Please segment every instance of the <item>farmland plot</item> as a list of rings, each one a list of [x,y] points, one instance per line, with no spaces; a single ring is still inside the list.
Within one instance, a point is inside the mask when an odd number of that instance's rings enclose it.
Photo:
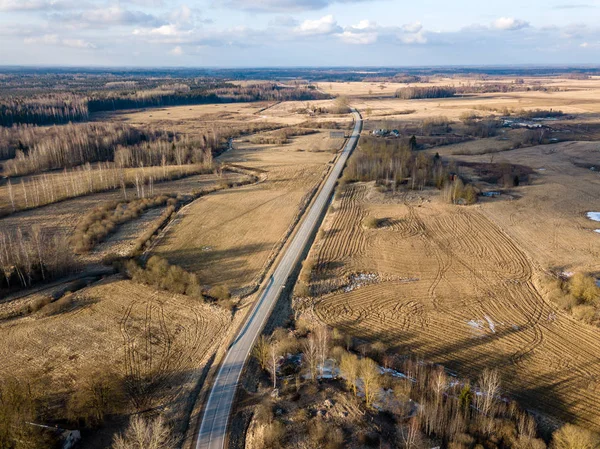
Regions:
[[[334,205],[334,210],[327,217],[322,236],[314,245],[313,254],[318,262],[313,287],[325,294],[314,299],[312,309],[317,318],[350,334],[369,341],[381,341],[403,352],[411,352],[426,360],[442,363],[464,374],[475,376],[485,367],[498,367],[510,392],[524,400],[532,408],[600,429],[600,350],[598,329],[575,321],[557,310],[544,299],[540,277],[545,261],[525,251],[520,242],[487,217],[487,206],[464,208],[443,204],[433,191],[393,195],[376,193],[371,184],[350,184]],[[382,220],[379,229],[362,229],[361,218],[372,215]]]
[[[335,156],[331,150],[342,143],[343,139],[330,139],[328,133],[318,133],[305,136],[295,137],[290,144],[281,146],[267,145],[255,145],[243,141],[235,143],[235,149],[224,154],[219,160],[250,170],[254,170],[263,180],[257,184],[228,191],[222,191],[196,201],[182,212],[178,220],[155,249],[154,253],[173,261],[187,269],[199,273],[201,282],[211,285],[225,284],[232,290],[250,286],[257,281],[267,264],[274,256],[278,247],[311,196],[312,192],[317,188]]]
[[[48,390],[58,398],[65,398],[78,387],[78,380],[91,372],[105,373],[110,372],[135,379],[140,376],[155,380],[155,392],[148,405],[167,404],[166,411],[180,430],[187,422],[186,409],[189,405],[190,395],[204,366],[225,337],[231,321],[231,314],[218,307],[207,305],[184,296],[162,292],[116,277],[112,277],[91,287],[81,290],[59,309],[44,308],[26,317],[0,323],[0,358],[3,362],[0,367],[0,375],[4,378],[15,376],[25,379],[44,372]]]

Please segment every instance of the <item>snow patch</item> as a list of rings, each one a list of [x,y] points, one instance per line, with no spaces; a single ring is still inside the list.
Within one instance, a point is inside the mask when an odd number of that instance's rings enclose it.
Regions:
[[[492,333],[496,334],[496,324],[489,316],[485,315],[483,320],[477,320],[473,319],[468,321],[467,325],[471,327],[479,333],[482,334],[488,331],[488,330]]]
[[[374,273],[358,273],[350,276],[349,283],[344,289],[345,292],[350,292],[354,290],[363,286],[375,283],[379,281],[379,275]]]
[[[496,333],[495,326],[494,322],[493,322],[487,315],[483,317],[485,318],[492,333]]]
[[[600,212],[588,212],[587,214],[587,218],[594,221],[600,222]]]

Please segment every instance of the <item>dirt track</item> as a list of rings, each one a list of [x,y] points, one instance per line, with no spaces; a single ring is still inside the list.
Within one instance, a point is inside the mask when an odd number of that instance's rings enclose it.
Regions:
[[[318,278],[334,287],[337,280],[358,272],[378,272],[382,282],[339,291],[322,297],[315,303],[314,312],[322,320],[359,337],[374,341],[380,340],[394,347],[408,349],[424,359],[442,363],[465,374],[476,376],[485,366],[499,366],[505,386],[532,407],[566,419],[583,422],[600,429],[600,331],[575,321],[549,306],[538,290],[541,268],[507,234],[475,208],[458,208],[443,204],[435,197],[431,202],[405,198],[403,204],[377,204],[378,193],[366,194],[370,186],[358,184],[350,187],[336,204],[337,210],[328,219],[324,239],[316,248],[319,265]],[[360,228],[361,217],[369,215],[385,218],[385,227],[374,231]]]

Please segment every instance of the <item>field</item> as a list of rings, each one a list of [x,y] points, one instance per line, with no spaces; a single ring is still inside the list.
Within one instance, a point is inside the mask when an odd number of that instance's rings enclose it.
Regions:
[[[348,116],[312,118],[306,113],[294,113],[304,102],[189,106],[98,115],[97,119],[127,123],[138,127],[153,126],[191,136],[208,132],[219,137],[231,132],[238,137],[216,159],[214,174],[192,174],[206,168],[194,165],[125,169],[130,185],[124,194],[123,187],[110,185],[108,165],[92,165],[93,188],[76,197],[53,202],[26,200],[21,180],[13,180],[13,198],[17,208],[29,205],[30,209],[12,213],[0,219],[1,228],[14,234],[39,226],[49,235],[71,236],[86,214],[109,202],[136,199],[141,193],[134,183],[136,175],[158,179],[165,169],[176,177],[192,172],[183,178],[144,184],[144,197],[163,194],[189,196],[206,189],[222,188],[183,207],[147,255],[163,255],[173,264],[196,273],[205,289],[222,284],[231,289],[240,312],[232,312],[222,306],[197,299],[154,289],[114,275],[98,281],[96,273],[106,255],[129,257],[139,237],[156,228],[167,205],[148,209],[136,218],[121,224],[88,254],[74,255],[78,280],[63,279],[29,292],[18,292],[0,301],[0,357],[11,360],[0,369],[0,380],[12,376],[24,379],[43,377],[43,390],[52,392],[49,406],[56,410],[42,419],[68,425],[69,396],[100,373],[111,374],[124,389],[125,397],[118,400],[118,408],[104,425],[86,433],[86,447],[108,448],[115,432],[121,430],[133,412],[159,407],[178,435],[184,436],[203,377],[255,298],[251,295],[334,160],[345,139],[331,136],[328,127],[284,129],[311,120],[351,124]],[[37,184],[60,193],[82,183],[87,188],[90,170],[79,170],[73,175],[57,171],[22,178],[27,187]],[[1,209],[12,212],[7,182],[0,187]],[[287,136],[281,143],[262,144],[262,140],[276,139]],[[257,179],[252,185],[239,186],[235,183]],[[15,358],[8,355],[13,349],[19,353]],[[100,186],[104,179],[107,189]]]
[[[223,284],[236,291],[245,287],[250,287],[258,280],[299,213],[321,181],[343,140],[330,138],[327,130],[310,135],[295,137],[291,143],[281,146],[252,144],[244,139],[233,144],[235,149],[221,156],[220,161],[256,172],[263,180],[257,184],[233,190],[220,192],[195,202],[181,214],[176,225],[171,228],[153,252],[198,273],[203,282],[214,285]]]
[[[123,191],[118,189],[106,192],[96,193],[71,199],[21,212],[0,219],[3,229],[14,231],[19,228],[27,229],[32,226],[41,226],[53,234],[71,235],[82,217],[99,205],[112,201],[120,201],[124,199]],[[241,178],[241,174],[225,172],[222,177],[214,174],[194,175],[177,180],[155,184],[153,188],[153,194],[190,194],[195,191],[229,181],[235,181]],[[157,209],[147,211],[142,217],[129,223],[128,228],[119,230],[104,244],[91,254],[84,257],[85,262],[99,263],[104,255],[112,252],[123,253],[123,249],[118,247],[125,241],[131,241],[134,237],[142,233],[153,217],[158,216],[162,207]],[[127,188],[127,198],[136,198],[136,188]]]
[[[600,353],[598,328],[573,319],[548,300],[548,276],[552,273],[600,273],[600,243],[593,222],[586,218],[586,212],[600,209],[600,179],[596,170],[600,156],[597,142],[564,142],[478,155],[476,144],[497,148],[505,143],[499,139],[481,139],[470,142],[437,147],[424,152],[459,162],[459,173],[483,191],[501,190],[496,198],[481,198],[477,206],[448,205],[436,189],[387,191],[370,183],[351,183],[341,188],[309,256],[315,261],[310,286],[312,297],[297,301],[297,306],[307,314],[367,342],[382,342],[394,352],[415,355],[427,361],[441,363],[462,375],[475,377],[486,367],[499,367],[507,392],[521,400],[525,406],[543,414],[600,430]],[[444,115],[455,121],[464,111],[482,111],[481,107],[556,108],[573,115],[573,123],[596,123],[599,118],[596,99],[600,94],[598,81],[559,81],[573,92],[527,92],[477,95],[467,98],[402,101],[394,99],[358,98],[365,93],[349,85],[346,95],[358,95],[352,102],[360,108],[372,108],[367,122],[394,117],[393,111],[416,109],[413,114],[392,118],[400,123]],[[503,164],[517,164],[532,169],[528,184],[506,189],[487,181],[483,168],[499,167]],[[375,230],[364,227],[367,217],[376,217],[380,224]]]
[[[419,190],[408,189],[418,170],[372,181],[342,180],[309,255],[315,264],[307,264],[301,277],[309,294],[295,298],[294,305],[303,317],[335,327],[354,337],[356,344],[382,342],[391,353],[443,364],[457,375],[475,378],[486,368],[499,368],[506,392],[540,415],[600,429],[600,328],[580,322],[551,301],[550,277],[580,272],[600,277],[600,227],[585,215],[600,210],[600,79],[526,78],[517,90],[512,78],[437,77],[418,83],[378,82],[351,83],[321,82],[318,89],[344,97],[365,116],[363,136],[379,128],[400,129],[401,137],[369,137],[374,152],[417,136],[410,160],[442,161],[446,176],[462,178],[479,192],[495,193],[467,207],[451,203],[431,184]],[[42,390],[53,393],[44,399],[44,422],[75,426],[68,416],[69,397],[84,388],[83,382],[102,372],[118,378],[124,396],[108,422],[85,435],[93,448],[105,448],[135,410],[162,410],[178,434],[185,434],[202,381],[256,298],[256,290],[346,141],[338,134],[351,126],[351,115],[336,113],[343,101],[317,100],[181,106],[92,114],[92,119],[163,130],[188,137],[209,151],[210,164],[170,165],[128,168],[123,173],[128,184],[124,192],[112,163],[93,163],[72,173],[53,170],[13,179],[12,194],[5,179],[0,187],[0,227],[14,235],[40,225],[49,236],[71,236],[87,214],[108,202],[160,194],[195,198],[172,216],[166,202],[120,224],[87,254],[74,254],[75,268],[53,284],[0,299],[0,378],[43,379]],[[158,234],[139,264],[155,254],[198,277],[204,300],[139,284],[103,265],[108,277],[90,276],[110,254],[129,258],[139,238],[151,232]],[[506,84],[510,91],[499,93],[471,93],[444,99],[404,100],[393,97],[396,90],[410,87],[475,86]],[[514,118],[535,109],[564,111],[558,118],[530,120],[530,127],[505,127],[500,117],[507,113]],[[494,122],[492,136],[474,136],[470,122]],[[233,297],[224,301],[211,288],[224,286]],[[548,131],[535,142],[531,140],[539,122]],[[135,177],[145,178],[143,195]],[[197,192],[219,188],[199,198]],[[426,121],[443,123],[427,128]]]
[[[149,375],[156,380],[154,401],[147,405],[168,404],[166,410],[181,431],[187,424],[186,410],[191,409],[190,395],[196,387],[195,382],[211,356],[224,339],[232,319],[231,314],[218,307],[195,302],[184,296],[168,294],[112,277],[91,287],[81,290],[60,310],[43,309],[31,316],[0,323],[0,356],[4,362],[0,368],[0,375],[36,379],[43,373],[44,389],[51,392],[58,401],[79,389],[87,373],[105,374],[112,373],[118,377]]]

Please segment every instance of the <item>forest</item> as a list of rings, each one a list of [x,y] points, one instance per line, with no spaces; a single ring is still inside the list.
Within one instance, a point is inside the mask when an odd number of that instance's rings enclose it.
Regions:
[[[63,74],[61,88],[54,87],[50,93],[44,86],[53,85],[54,77],[47,75],[32,75],[24,78],[21,85],[17,76],[0,78],[0,126],[10,126],[17,124],[35,124],[40,125],[61,124],[88,120],[91,114],[110,111],[154,107],[237,102],[266,101],[307,100],[327,98],[330,96],[319,91],[312,85],[305,83],[284,84],[268,81],[239,85],[226,80],[210,78],[149,78],[129,77],[122,79],[117,79],[113,76],[90,75],[70,78]]]

